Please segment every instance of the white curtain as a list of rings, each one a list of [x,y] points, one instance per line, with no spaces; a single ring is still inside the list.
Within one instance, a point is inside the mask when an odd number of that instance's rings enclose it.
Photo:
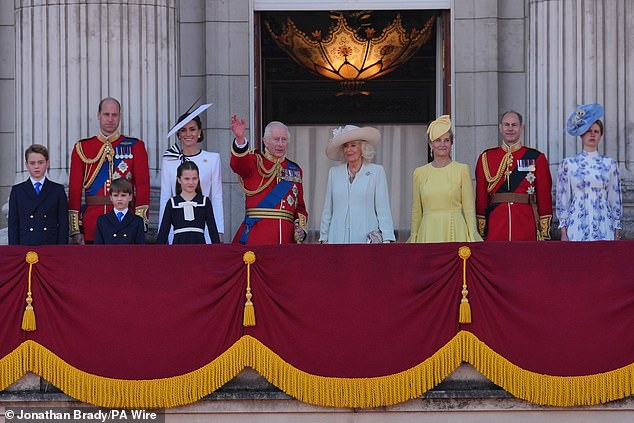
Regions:
[[[405,241],[409,234],[411,220],[412,182],[412,173],[415,168],[427,163],[427,145],[425,135],[426,125],[388,125],[375,127],[381,131],[382,136],[381,141],[377,147],[374,162],[383,166],[387,175],[393,219],[398,241]],[[291,137],[287,156],[302,167],[304,174],[304,193],[309,215],[310,241],[316,241],[320,225],[329,167],[339,164],[328,159],[325,154],[326,145],[332,134],[332,129],[338,126],[294,126],[289,128]]]

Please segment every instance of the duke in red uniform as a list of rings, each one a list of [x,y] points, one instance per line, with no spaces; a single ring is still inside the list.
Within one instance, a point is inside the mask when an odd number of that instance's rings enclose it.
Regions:
[[[231,128],[235,138],[232,144],[231,168],[239,177],[241,185],[246,197],[245,219],[232,241],[244,244],[263,244],[300,243],[305,239],[308,216],[303,197],[303,175],[300,167],[285,157],[289,139],[288,128],[280,122],[270,122],[265,129],[263,140],[265,152],[250,150],[244,134],[246,127],[245,121],[232,115]]]
[[[552,217],[551,175],[548,162],[544,154],[535,149],[529,148],[521,145],[520,137],[524,127],[521,115],[513,110],[503,114],[499,127],[503,140],[503,146],[486,150],[480,155],[476,167],[476,214],[480,235],[488,240],[523,240],[550,239],[550,225]]]
[[[135,214],[143,218],[147,228],[150,193],[149,170],[147,152],[143,141],[121,135],[118,131],[120,119],[120,104],[116,99],[109,97],[100,101],[97,117],[100,124],[100,130],[96,136],[78,141],[72,150],[69,184],[69,214],[70,234],[75,242],[81,244],[94,241],[97,217],[107,213],[113,209],[110,197],[109,187],[112,180],[119,178],[125,178],[131,182],[135,191],[134,196]],[[86,199],[82,204],[82,193]]]

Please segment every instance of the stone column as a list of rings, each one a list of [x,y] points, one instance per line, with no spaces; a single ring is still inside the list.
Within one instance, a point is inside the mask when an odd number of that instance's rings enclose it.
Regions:
[[[498,145],[500,138],[498,126],[500,112],[513,109],[525,114],[526,101],[525,28],[526,15],[525,8],[525,0],[480,0],[476,1],[453,1],[453,34],[452,47],[454,54],[452,65],[455,72],[454,124],[456,129],[455,158],[474,167],[480,153],[484,150]]]
[[[51,154],[50,178],[67,184],[71,150],[77,140],[94,135],[98,129],[96,114],[99,100],[107,95],[119,99],[122,105],[121,132],[144,140],[147,144],[153,186],[158,186],[161,154],[167,144],[166,134],[176,112],[177,96],[177,61],[176,0],[96,0],[88,2],[84,0],[15,0],[16,60],[16,180],[25,178],[22,153],[29,144],[36,143],[47,145]]]
[[[15,37],[13,11],[14,7],[12,2],[0,2],[0,106],[0,158],[0,228],[5,228],[7,224],[8,200],[11,187],[15,181],[15,174],[16,170],[14,157],[16,149],[15,142],[14,108],[11,106],[15,99]],[[0,229],[0,245],[7,242],[2,229]]]
[[[239,187],[236,176],[230,168],[229,163],[231,155],[230,147],[232,135],[229,129],[231,114],[235,113],[250,122],[251,94],[250,75],[253,71],[250,61],[250,44],[255,32],[250,17],[253,13],[251,0],[189,0],[180,2],[181,14],[180,30],[183,35],[180,78],[181,108],[187,107],[195,98],[202,95],[205,100],[216,104],[204,115],[206,149],[220,153],[222,164],[225,242],[230,242],[237,229],[244,217],[244,196]],[[187,33],[187,45],[185,39]]]
[[[634,51],[632,47],[634,40],[634,4],[629,0],[529,0],[528,62],[529,66],[528,102],[529,106],[529,129],[531,143],[546,153],[553,167],[553,177],[556,178],[557,166],[562,158],[573,155],[581,150],[580,139],[565,134],[565,120],[577,104],[598,102],[606,106],[605,131],[600,147],[600,152],[617,160],[621,166],[625,207],[625,225],[631,229],[634,210],[629,210],[634,200],[633,190],[634,180],[631,168],[634,155],[634,109],[628,106],[634,99]]]
[[[453,62],[455,99],[453,107],[455,111],[454,124],[456,134],[455,159],[468,164],[473,171],[479,153],[483,150],[497,145],[497,118],[499,106],[499,84],[500,72],[498,55],[499,43],[498,33],[499,15],[498,4],[496,0],[454,2],[453,15],[453,31],[452,48],[454,52]]]

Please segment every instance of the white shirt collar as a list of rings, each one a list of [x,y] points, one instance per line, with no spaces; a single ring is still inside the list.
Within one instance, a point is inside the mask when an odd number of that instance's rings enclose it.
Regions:
[[[115,214],[115,216],[118,212],[122,212],[123,213],[123,217],[125,217],[125,216],[128,211],[128,209],[127,208],[122,210],[119,210],[115,208],[113,210]]]
[[[46,177],[43,177],[43,178],[39,180],[35,180],[33,177],[29,177],[33,186],[38,182],[41,184],[41,188],[43,186],[45,181]]]

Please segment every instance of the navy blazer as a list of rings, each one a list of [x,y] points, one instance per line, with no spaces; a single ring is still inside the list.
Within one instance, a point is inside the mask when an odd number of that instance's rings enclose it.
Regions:
[[[136,215],[129,209],[120,223],[113,209],[112,211],[102,215],[97,218],[94,244],[145,244],[144,222],[142,218]]]
[[[68,201],[63,185],[54,182],[46,178],[43,184],[39,195],[37,195],[30,178],[24,182],[14,185],[11,190],[9,202],[8,229],[9,245],[30,245],[67,244],[69,239],[68,218]]]

